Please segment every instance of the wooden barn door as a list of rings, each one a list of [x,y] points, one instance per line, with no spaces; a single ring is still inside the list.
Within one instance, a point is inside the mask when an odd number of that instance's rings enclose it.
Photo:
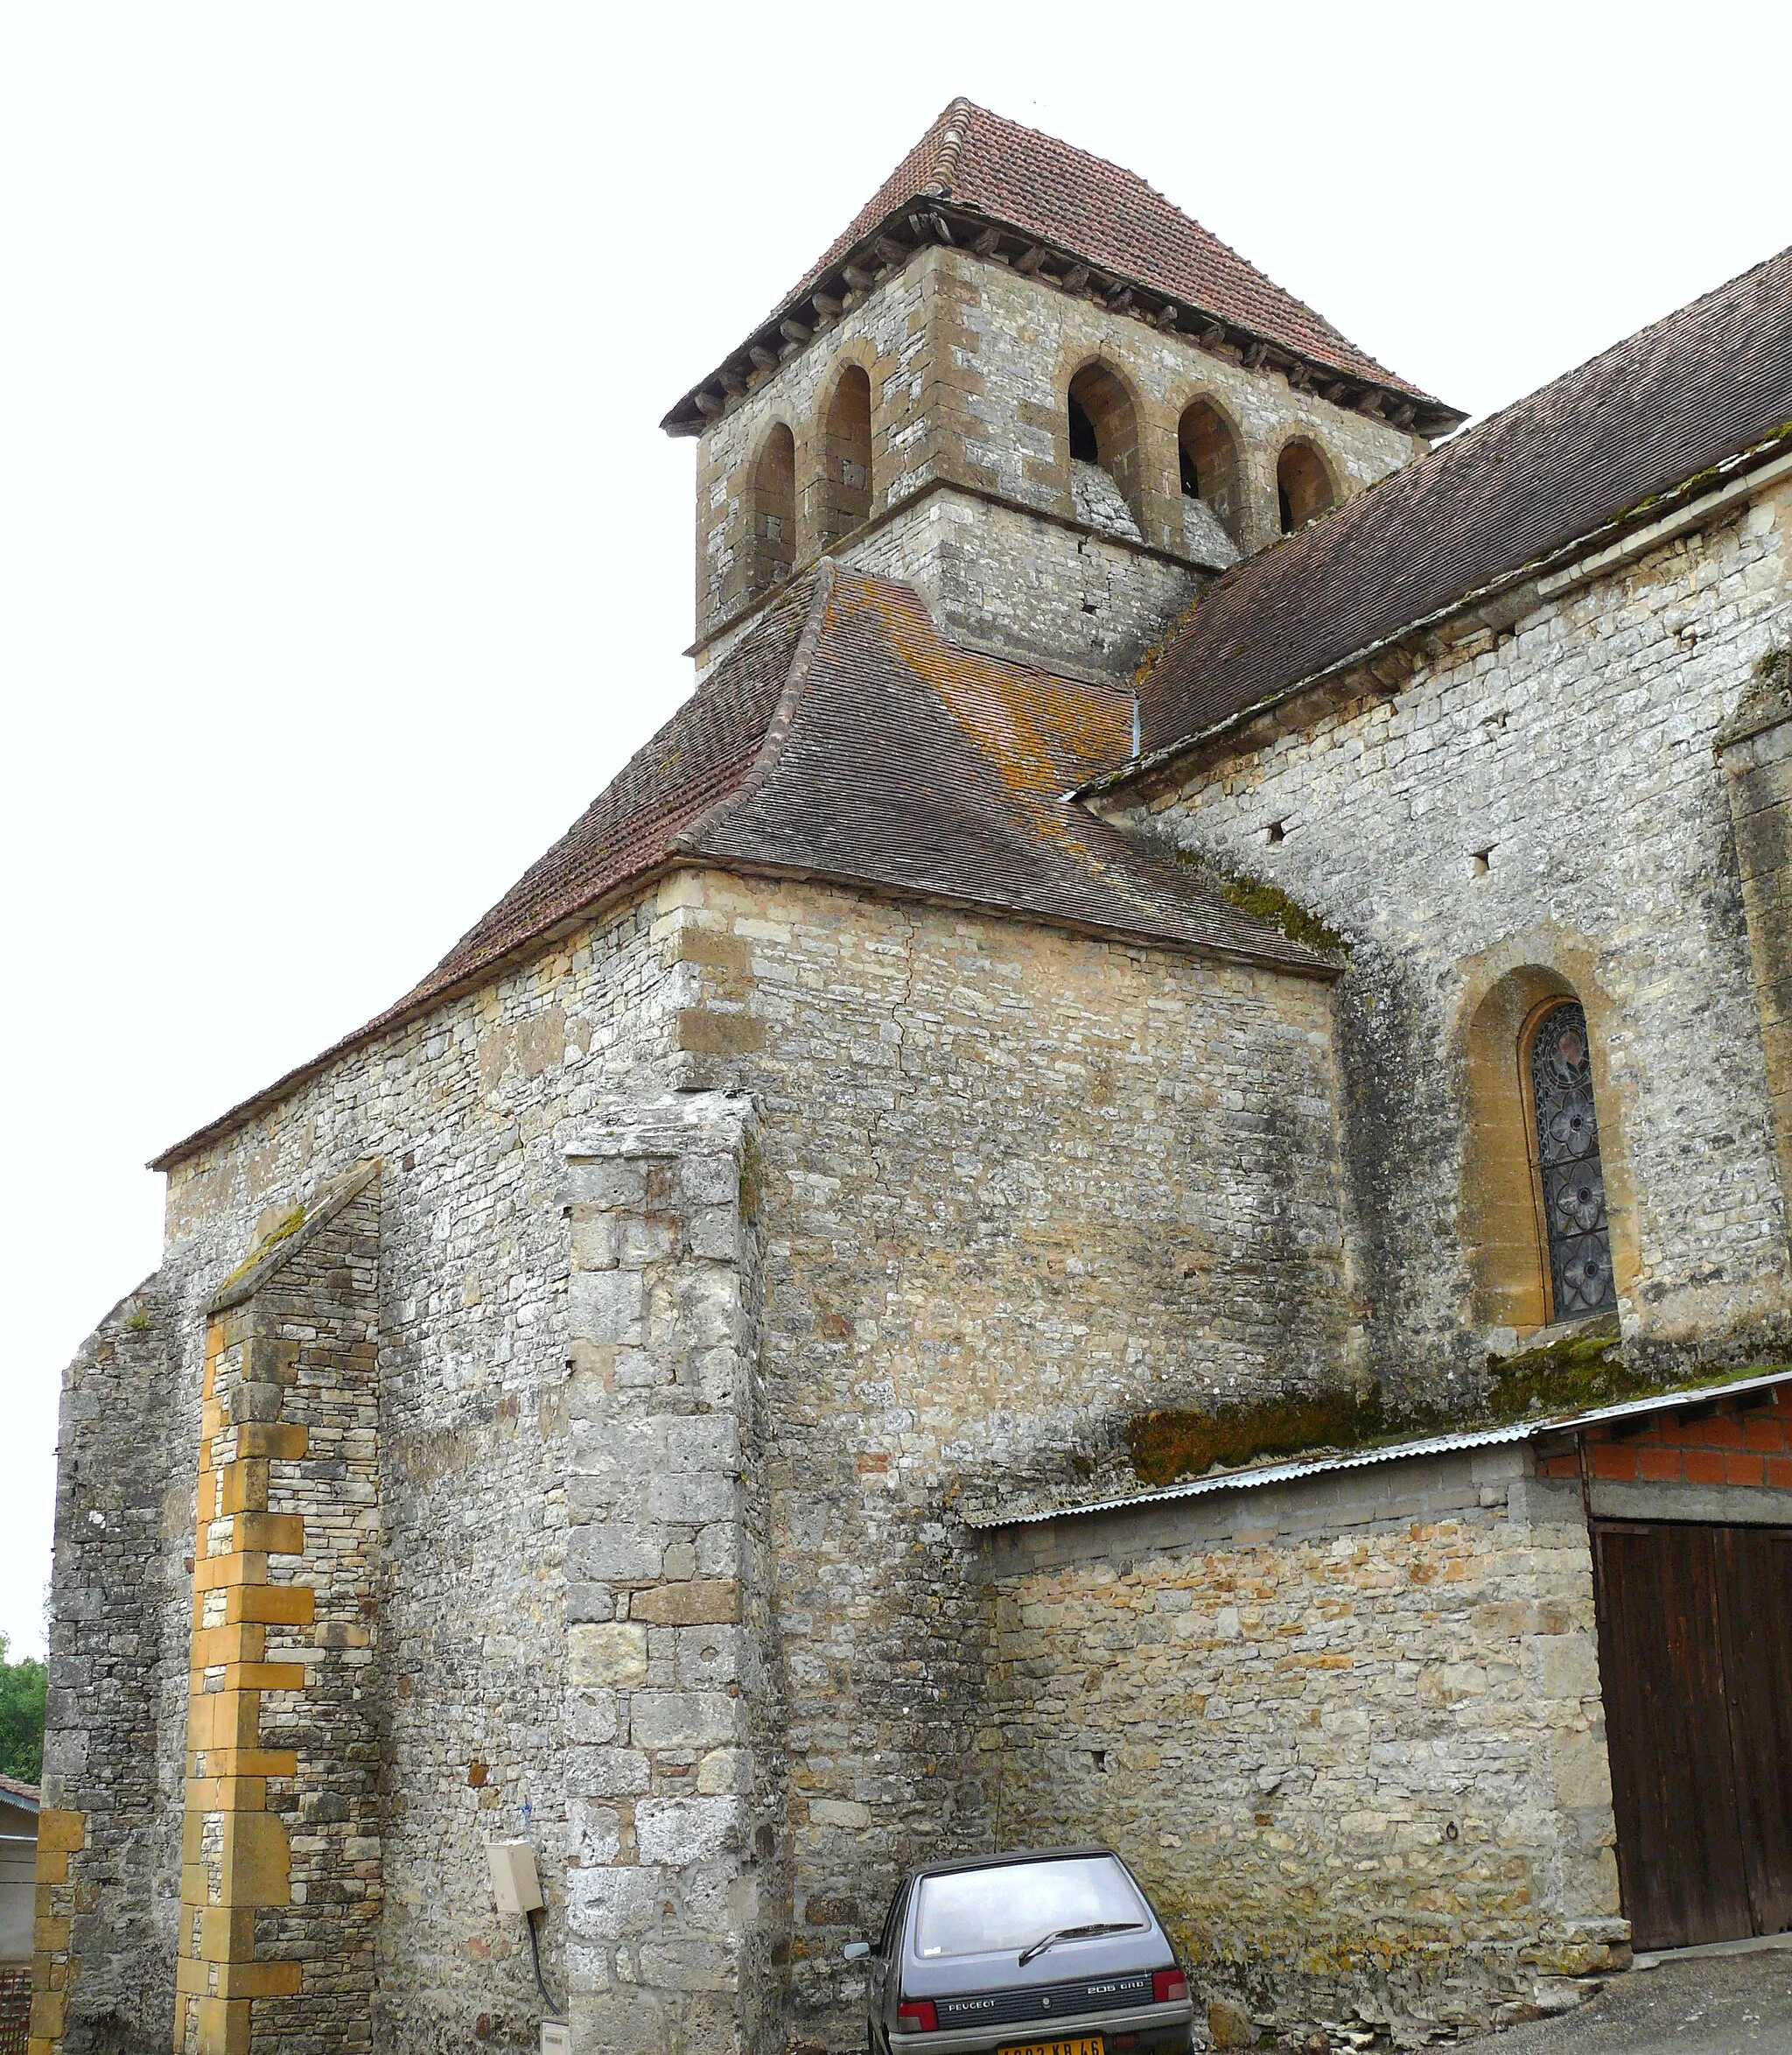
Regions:
[[[1736,1526],[1595,1522],[1593,1535],[1601,1659],[1623,1903],[1636,1947],[1655,1950],[1792,1929],[1792,1531]]]

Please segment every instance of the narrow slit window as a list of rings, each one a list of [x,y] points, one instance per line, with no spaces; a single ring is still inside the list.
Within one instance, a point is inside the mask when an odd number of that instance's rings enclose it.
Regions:
[[[1555,1319],[1579,1318],[1612,1308],[1616,1304],[1609,1227],[1594,1105],[1590,1050],[1584,1008],[1577,1001],[1564,1001],[1551,1007],[1536,1024],[1530,1045],[1531,1079]]]

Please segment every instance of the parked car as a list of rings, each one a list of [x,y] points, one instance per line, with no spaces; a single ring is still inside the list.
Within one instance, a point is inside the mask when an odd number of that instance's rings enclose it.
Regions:
[[[896,1892],[878,1940],[853,1942],[844,1953],[869,1967],[868,2049],[876,2055],[1186,2055],[1193,2013],[1185,1972],[1142,1888],[1114,1851],[1100,1845],[1060,1849],[1015,1851],[925,1866],[911,1873]]]

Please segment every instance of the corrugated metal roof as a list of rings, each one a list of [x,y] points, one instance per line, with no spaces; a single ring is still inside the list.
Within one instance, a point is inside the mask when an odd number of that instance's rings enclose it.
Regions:
[[[1139,1507],[1227,1490],[1250,1490],[1327,1473],[1419,1457],[1520,1441],[1621,1419],[1674,1410],[1770,1387],[1792,1380],[1792,1368],[1718,1385],[1698,1386],[1607,1406],[1526,1420],[1502,1427],[1432,1435],[1347,1454],[1289,1461],[1217,1473],[1149,1492],[1078,1504],[1040,1511],[976,1515],[966,1521],[974,1529],[987,1530]]]

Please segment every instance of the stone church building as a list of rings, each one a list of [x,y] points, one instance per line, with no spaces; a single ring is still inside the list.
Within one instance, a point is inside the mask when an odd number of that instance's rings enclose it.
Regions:
[[[63,1385],[33,2054],[532,2048],[551,2008],[583,2055],[839,2055],[864,2044],[863,1964],[842,1960],[914,1862],[991,1847],[1108,1840],[1157,1897],[1222,2046],[1320,2022],[1356,2046],[1445,2040],[1571,2002],[1644,1946],[1792,1927],[1792,250],[1781,254],[1477,425],[1377,362],[1130,172],[956,100],[821,261],[665,418],[696,446],[695,690],[664,727],[424,981],[382,1015],[168,1150],[165,1256],[83,1345]],[[531,1846],[546,1904],[530,1921],[495,1908],[487,1844]]]

